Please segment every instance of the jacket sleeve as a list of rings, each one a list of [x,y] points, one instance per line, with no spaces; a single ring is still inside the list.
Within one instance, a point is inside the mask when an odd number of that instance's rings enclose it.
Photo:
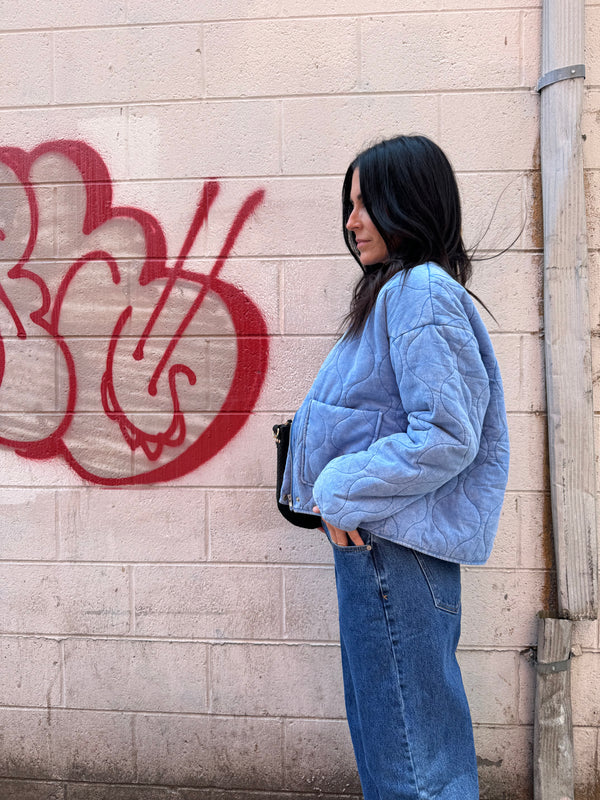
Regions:
[[[402,404],[408,418],[407,429],[378,439],[366,450],[337,457],[330,461],[317,477],[313,494],[323,518],[346,531],[396,514],[416,499],[434,491],[463,471],[475,458],[478,452],[483,420],[490,396],[489,377],[480,356],[479,347],[470,325],[457,320],[458,324],[436,324],[432,322],[390,338],[390,356]]]

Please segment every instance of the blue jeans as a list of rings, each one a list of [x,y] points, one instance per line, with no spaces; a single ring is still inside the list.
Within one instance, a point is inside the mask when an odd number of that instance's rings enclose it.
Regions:
[[[365,546],[332,546],[334,550],[344,685],[347,716],[365,800],[475,800],[479,797],[477,771],[470,714],[455,653],[460,633],[460,567],[361,531]]]

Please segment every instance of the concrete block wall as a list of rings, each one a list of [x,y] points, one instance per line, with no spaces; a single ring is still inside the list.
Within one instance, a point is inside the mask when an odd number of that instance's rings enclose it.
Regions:
[[[0,328],[3,349],[0,418],[0,798],[20,800],[207,800],[358,796],[360,791],[344,719],[331,556],[322,536],[288,527],[273,508],[274,456],[270,426],[294,412],[334,339],[358,271],[342,246],[339,203],[341,176],[356,151],[379,136],[422,131],[442,144],[457,169],[463,195],[466,241],[488,257],[524,233],[505,255],[477,262],[473,289],[493,311],[498,323],[486,316],[505,380],[513,449],[509,489],[494,554],[486,567],[464,569],[464,629],[459,656],[474,717],[483,799],[530,798],[534,673],[527,654],[536,641],[536,614],[555,606],[546,460],[541,300],[541,208],[538,154],[540,0],[332,0],[194,1],[0,0]],[[577,623],[573,681],[578,797],[597,797],[599,640],[596,623]],[[585,119],[592,306],[596,369],[600,326],[600,141],[600,3],[588,1],[588,90]],[[214,284],[197,277],[210,273],[246,200],[255,198]],[[218,179],[220,189],[205,221],[194,216],[205,180]],[[147,386],[172,342],[176,345],[152,395]],[[251,339],[254,344],[239,375],[236,355]],[[222,406],[233,390],[234,410],[225,426]],[[143,360],[133,353],[151,322]],[[179,329],[201,295],[198,312]]]

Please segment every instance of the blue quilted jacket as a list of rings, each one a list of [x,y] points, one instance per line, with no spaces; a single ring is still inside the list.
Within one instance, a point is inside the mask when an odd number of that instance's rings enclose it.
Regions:
[[[294,510],[310,513],[316,504],[324,518],[343,530],[362,529],[443,560],[479,565],[489,557],[498,522],[508,474],[509,444],[501,378],[488,333],[467,292],[438,265],[429,263],[396,275],[383,287],[360,337],[340,339],[327,357],[294,420],[281,496]]]

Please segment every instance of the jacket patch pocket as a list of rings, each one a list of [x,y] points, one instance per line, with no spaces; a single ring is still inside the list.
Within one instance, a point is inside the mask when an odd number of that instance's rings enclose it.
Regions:
[[[382,415],[380,411],[357,409],[330,405],[313,399],[310,404],[305,424],[303,448],[302,478],[307,484],[312,486],[323,469],[332,459],[338,456],[365,450],[378,438]]]
[[[459,612],[461,603],[461,590],[460,565],[429,556],[419,552],[413,551],[431,591],[434,603],[437,608],[455,614]]]

